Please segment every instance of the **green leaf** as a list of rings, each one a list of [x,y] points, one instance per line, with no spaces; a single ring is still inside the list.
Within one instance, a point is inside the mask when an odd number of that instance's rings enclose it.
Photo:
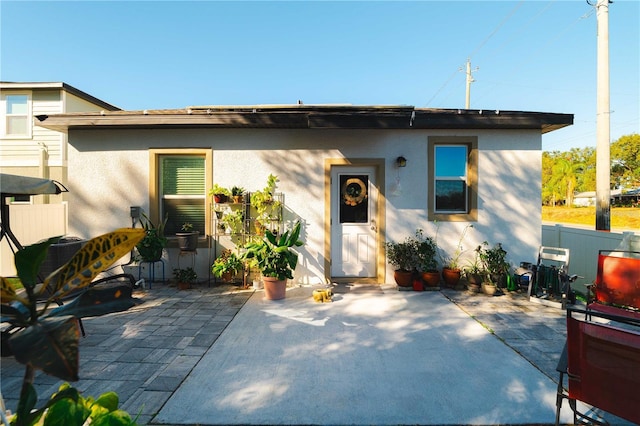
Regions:
[[[47,287],[54,293],[50,298],[50,300],[62,297],[89,285],[96,276],[134,248],[136,244],[144,238],[145,230],[138,228],[122,228],[112,232],[96,237],[87,242],[72,258],[69,262],[46,278],[41,295]]]
[[[78,381],[78,365],[79,326],[77,320],[73,317],[68,316],[64,317],[42,319],[33,325],[14,333],[8,341],[17,361],[23,364],[28,364],[49,374],[64,380],[73,381]]]
[[[95,403],[96,404],[107,409],[109,411],[114,411],[118,409],[119,402],[119,398],[117,392],[109,391],[99,396]]]
[[[98,286],[90,288],[82,293],[74,300],[51,310],[43,318],[50,318],[64,316],[72,316],[76,318],[92,317],[104,315],[109,313],[125,311],[137,304],[132,297],[132,290],[130,286],[125,284],[103,287]]]
[[[58,236],[26,247],[15,253],[15,264],[18,276],[24,286],[30,286],[32,289],[39,282],[38,275],[39,270],[42,263],[45,259],[50,245],[57,242],[61,237]]]
[[[116,410],[92,419],[91,426],[131,426],[136,424],[131,420],[130,415],[126,412],[122,410]]]
[[[49,406],[48,410],[45,415],[44,422],[44,426],[71,426],[76,425],[80,426],[84,424],[91,412],[86,406],[82,398],[74,399],[67,397],[62,397]]]

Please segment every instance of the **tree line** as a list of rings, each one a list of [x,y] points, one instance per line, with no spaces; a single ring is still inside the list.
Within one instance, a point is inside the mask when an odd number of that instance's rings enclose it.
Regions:
[[[568,206],[573,205],[573,198],[575,193],[591,191],[596,191],[596,150],[593,146],[584,148],[574,148],[566,152],[554,151],[550,152],[544,151],[542,157],[542,201],[544,205],[551,205],[564,204]],[[625,135],[610,144],[611,174],[610,179],[611,189],[631,189],[640,188],[640,134],[634,133],[629,135]]]

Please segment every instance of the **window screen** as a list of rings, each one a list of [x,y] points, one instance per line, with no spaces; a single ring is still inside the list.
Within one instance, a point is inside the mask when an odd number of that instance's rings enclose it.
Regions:
[[[187,222],[193,224],[193,229],[199,231],[201,235],[205,235],[205,204],[206,200],[205,165],[205,157],[200,155],[168,155],[160,157],[160,173],[161,177],[160,188],[161,200],[160,213],[162,218],[168,215],[167,224],[165,230],[166,234],[170,235],[180,231],[183,223]]]

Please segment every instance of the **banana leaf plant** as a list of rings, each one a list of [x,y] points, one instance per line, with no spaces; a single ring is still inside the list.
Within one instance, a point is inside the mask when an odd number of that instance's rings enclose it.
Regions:
[[[305,243],[299,239],[302,224],[298,221],[291,230],[287,231],[278,237],[269,230],[266,231],[265,236],[262,241],[250,243],[245,246],[246,251],[243,255],[243,260],[248,260],[254,262],[260,270],[264,277],[274,277],[280,280],[293,279],[293,271],[295,270],[298,260],[298,253],[291,249],[294,247],[300,247]]]
[[[15,254],[15,263],[18,277],[25,290],[20,294],[9,279],[0,276],[1,321],[3,325],[2,342],[4,355],[13,355],[18,362],[24,364],[26,368],[16,414],[12,425],[32,425],[38,421],[47,408],[54,407],[56,403],[77,393],[74,389],[60,392],[52,397],[41,409],[35,409],[37,396],[33,383],[35,371],[39,370],[63,380],[78,381],[80,327],[78,319],[85,317],[97,316],[127,310],[135,305],[130,284],[91,287],[92,282],[97,276],[126,254],[130,252],[145,235],[144,229],[122,228],[113,232],[91,239],[64,265],[52,273],[40,285],[38,277],[38,272],[50,246],[61,238],[55,237],[26,247]],[[70,298],[74,300],[52,308],[53,303]]]

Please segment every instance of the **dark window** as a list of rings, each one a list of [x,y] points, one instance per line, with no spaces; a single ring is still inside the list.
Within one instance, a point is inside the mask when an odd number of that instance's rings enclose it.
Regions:
[[[367,223],[369,220],[368,195],[369,181],[367,175],[340,175],[340,223]]]

